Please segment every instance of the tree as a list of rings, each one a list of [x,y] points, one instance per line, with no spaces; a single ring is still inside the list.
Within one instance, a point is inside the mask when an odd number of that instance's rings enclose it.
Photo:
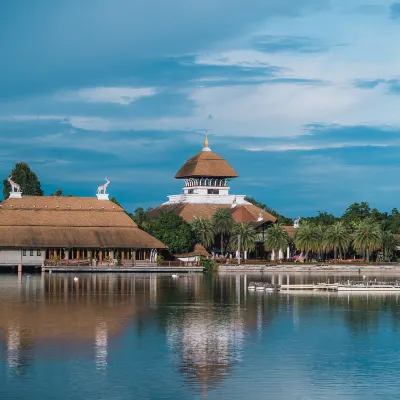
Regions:
[[[323,239],[323,243],[326,250],[334,250],[334,259],[336,262],[337,258],[338,251],[345,253],[351,245],[352,240],[352,236],[349,230],[345,224],[341,221],[337,221],[332,225],[327,228],[324,234]]]
[[[203,217],[199,217],[193,221],[191,225],[196,237],[197,241],[202,244],[205,248],[209,248],[213,243],[215,236],[213,229],[211,221]]]
[[[320,240],[320,231],[317,226],[309,222],[305,222],[296,230],[294,239],[295,245],[298,250],[306,252],[306,259],[308,259],[308,255],[310,251],[314,251],[319,248]]]
[[[221,254],[223,253],[224,247],[224,236],[230,235],[234,225],[234,221],[231,213],[229,209],[222,208],[218,208],[214,214],[212,218],[212,224],[215,234],[219,234],[221,238]]]
[[[332,214],[325,212],[318,211],[318,215],[313,217],[311,217],[303,218],[303,221],[307,221],[316,224],[330,225],[336,222],[337,218]]]
[[[119,202],[118,201],[116,197],[114,196],[109,200],[114,203],[120,207],[123,208]]]
[[[393,256],[399,245],[399,241],[398,239],[392,232],[388,231],[383,231],[382,234],[382,239],[381,248],[383,256],[383,260],[386,261],[390,261],[393,257]]]
[[[348,207],[342,217],[343,220],[348,223],[357,222],[358,222],[370,216],[371,212],[371,210],[368,203],[367,202],[363,202],[359,203],[355,202]]]
[[[264,240],[264,246],[266,250],[273,250],[275,253],[286,248],[289,244],[290,240],[288,233],[280,224],[274,224],[266,230]]]
[[[149,208],[146,211],[144,208],[140,207],[134,210],[134,214],[130,213],[127,214],[134,220],[134,221],[138,226],[145,230],[146,230],[146,226],[149,222],[150,218],[148,213],[153,209]]]
[[[355,226],[353,244],[354,249],[366,257],[367,261],[369,262],[371,252],[377,250],[381,247],[382,243],[382,233],[380,225],[372,220],[368,218],[356,223]]]
[[[240,249],[243,251],[249,252],[255,249],[256,245],[257,233],[253,226],[250,223],[245,222],[241,223],[236,223],[233,230],[234,235],[231,242],[236,243],[236,249],[238,246],[238,239],[240,235]]]
[[[22,162],[16,164],[15,168],[11,171],[10,176],[12,176],[12,180],[20,185],[23,195],[38,196],[43,196],[44,194],[37,176],[30,168],[26,163]],[[11,186],[6,178],[3,182],[3,193],[4,199],[7,199],[11,190]]]
[[[186,253],[192,251],[196,243],[196,237],[189,223],[183,220],[183,218],[170,211],[162,212],[156,217],[149,220],[145,227],[145,230],[152,235],[168,246],[169,251],[173,254]]]

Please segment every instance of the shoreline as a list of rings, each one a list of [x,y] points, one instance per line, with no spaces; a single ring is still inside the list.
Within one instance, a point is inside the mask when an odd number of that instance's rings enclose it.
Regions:
[[[400,273],[400,264],[392,265],[388,264],[378,265],[353,265],[355,264],[337,265],[322,266],[312,265],[285,265],[284,264],[277,266],[253,265],[234,265],[218,266],[218,273],[231,272],[276,272],[283,273],[300,272],[304,273],[325,272],[353,272],[357,273],[366,272],[385,272]]]

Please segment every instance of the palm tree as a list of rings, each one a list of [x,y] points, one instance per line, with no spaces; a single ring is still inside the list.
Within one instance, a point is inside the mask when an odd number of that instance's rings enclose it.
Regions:
[[[255,249],[256,245],[257,232],[251,224],[246,222],[241,223],[236,223],[234,227],[234,232],[237,240],[239,236],[240,238],[240,248],[242,251],[249,252]],[[235,237],[233,237],[233,242],[235,242]],[[239,243],[236,239],[237,246]]]
[[[266,230],[265,235],[264,246],[266,250],[271,250],[275,252],[275,253],[282,249],[286,248],[289,244],[290,240],[288,233],[280,224],[274,224]]]
[[[382,241],[381,248],[383,255],[383,260],[386,261],[390,261],[392,258],[399,245],[399,240],[392,232],[388,231],[383,231],[382,234]]]
[[[218,208],[214,214],[212,218],[212,223],[213,229],[215,234],[219,234],[221,237],[221,254],[223,254],[224,247],[223,244],[224,235],[230,234],[232,230],[234,225],[234,221],[231,213],[229,209]]]
[[[297,249],[303,252],[304,250],[306,253],[306,259],[308,259],[308,253],[311,251],[315,251],[318,247],[321,241],[320,236],[320,232],[319,228],[315,225],[308,222],[304,222],[295,232],[294,242]]]
[[[197,239],[199,243],[201,243],[206,249],[210,247],[213,243],[215,236],[212,225],[211,221],[203,217],[198,217],[193,221],[191,225]]]
[[[334,259],[336,262],[337,258],[338,251],[345,253],[350,246],[352,241],[352,237],[351,233],[345,224],[341,221],[338,221],[331,225],[327,228],[324,234],[323,239],[324,248],[329,251],[334,250]]]
[[[367,218],[355,224],[355,228],[353,242],[353,246],[355,250],[366,256],[368,263],[370,258],[370,253],[380,248],[382,244],[382,232],[381,228],[379,224]]]

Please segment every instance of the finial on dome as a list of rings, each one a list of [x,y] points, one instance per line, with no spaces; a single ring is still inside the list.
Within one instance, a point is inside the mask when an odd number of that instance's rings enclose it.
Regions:
[[[209,147],[208,133],[206,130],[206,136],[205,138],[203,151],[211,151],[211,149]]]

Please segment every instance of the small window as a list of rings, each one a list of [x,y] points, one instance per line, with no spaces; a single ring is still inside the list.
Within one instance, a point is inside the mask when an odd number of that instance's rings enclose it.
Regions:
[[[188,194],[193,194],[194,193],[194,189],[189,189],[188,192]]]
[[[30,256],[33,256],[34,254],[34,250],[32,249],[30,249]]]
[[[26,257],[26,251],[24,248],[22,253],[24,257],[25,255]]]
[[[41,251],[39,248],[37,251],[37,256],[41,256]]]
[[[208,189],[208,194],[219,194],[219,190],[217,189]]]

